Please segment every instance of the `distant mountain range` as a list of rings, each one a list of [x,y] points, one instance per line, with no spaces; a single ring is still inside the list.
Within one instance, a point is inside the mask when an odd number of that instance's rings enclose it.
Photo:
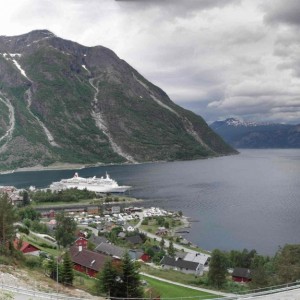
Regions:
[[[209,126],[224,139],[224,140],[235,148],[300,148],[300,124],[296,125],[266,123],[244,122],[234,118],[229,118],[223,121],[216,121]]]
[[[0,36],[0,170],[39,165],[48,165],[55,162],[91,164],[96,163],[115,163],[193,159],[232,154],[235,150],[214,133],[200,116],[182,108],[171,101],[165,92],[151,83],[112,51],[102,46],[86,47],[58,37],[46,30],[38,30],[18,36]]]

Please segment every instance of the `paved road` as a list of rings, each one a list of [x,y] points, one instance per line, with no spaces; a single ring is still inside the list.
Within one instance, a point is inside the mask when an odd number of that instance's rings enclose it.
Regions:
[[[257,296],[245,298],[243,299],[248,299],[267,300],[299,300],[300,298],[300,289],[296,289],[288,291],[280,292],[273,294],[262,296]]]

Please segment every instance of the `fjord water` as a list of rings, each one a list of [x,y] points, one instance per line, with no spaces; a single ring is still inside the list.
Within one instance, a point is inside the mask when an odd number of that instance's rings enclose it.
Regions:
[[[255,249],[262,254],[274,254],[279,247],[287,243],[300,243],[300,149],[288,150],[244,150],[238,155],[202,160],[178,162],[115,166],[105,166],[78,170],[81,177],[96,176],[104,176],[106,171],[120,184],[133,185],[131,195],[145,199],[143,207],[156,206],[171,210],[180,210],[194,221],[185,238],[208,250],[219,248],[224,250],[248,248]],[[0,175],[0,185],[14,185],[19,188],[34,185],[38,187],[47,187],[51,182],[74,176],[74,170],[56,171],[24,172]]]

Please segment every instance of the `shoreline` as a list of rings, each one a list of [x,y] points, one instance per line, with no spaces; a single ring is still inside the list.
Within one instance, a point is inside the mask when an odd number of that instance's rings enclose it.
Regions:
[[[176,160],[168,161],[164,160],[152,161],[139,162],[131,163],[133,162],[117,163],[102,163],[100,162],[92,164],[76,163],[69,163],[57,162],[47,166],[38,165],[29,167],[21,167],[16,169],[0,171],[0,175],[24,172],[50,171],[71,170],[78,170],[88,168],[93,168],[107,166],[119,166],[147,164],[156,163],[167,163],[187,161],[203,160],[231,156],[240,154],[240,152],[235,153],[227,154],[206,157],[193,159],[181,160]]]

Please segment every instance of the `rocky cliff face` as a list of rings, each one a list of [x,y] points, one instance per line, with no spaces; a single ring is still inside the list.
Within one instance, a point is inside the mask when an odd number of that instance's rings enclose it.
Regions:
[[[224,138],[224,140],[236,148],[300,148],[300,125],[277,124],[271,123],[265,123],[245,122],[232,118],[230,118],[223,121],[217,121],[211,124],[211,128],[217,133]]]
[[[174,104],[162,90],[149,82],[134,69],[110,50],[101,46],[86,47],[71,41],[64,40],[45,30],[38,30],[19,36],[0,36],[0,168],[4,169],[29,166],[40,164],[46,165],[56,162],[83,163],[113,163],[189,159],[231,154],[234,150],[209,128],[202,118]]]

